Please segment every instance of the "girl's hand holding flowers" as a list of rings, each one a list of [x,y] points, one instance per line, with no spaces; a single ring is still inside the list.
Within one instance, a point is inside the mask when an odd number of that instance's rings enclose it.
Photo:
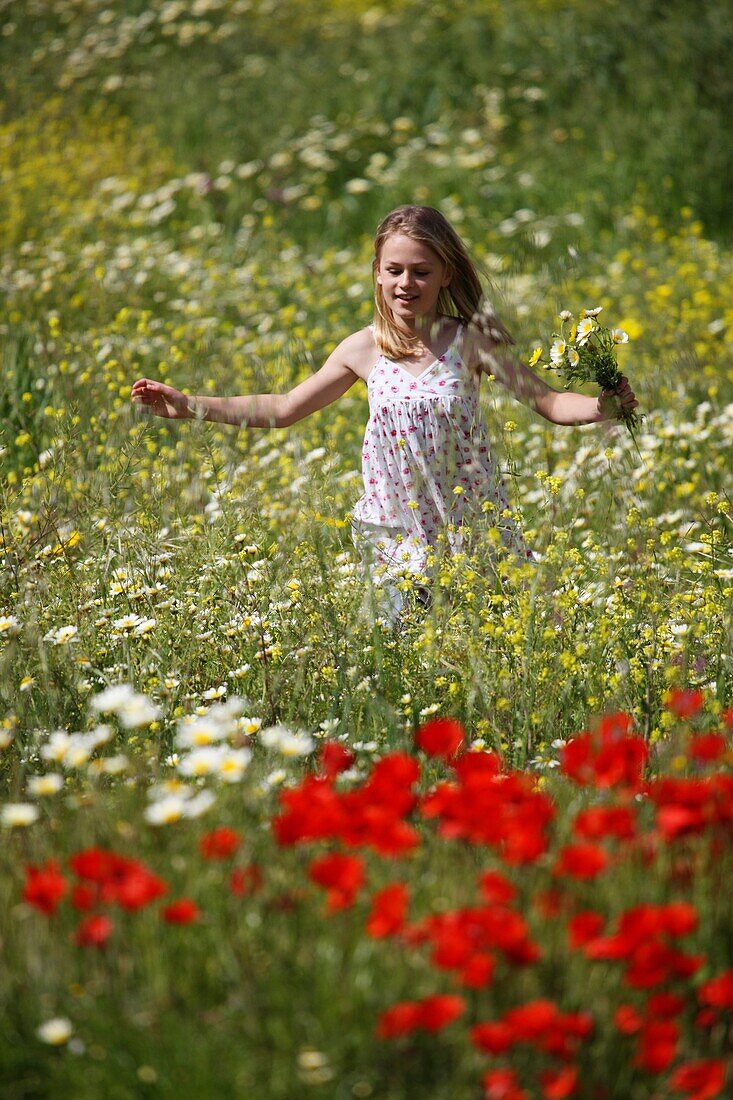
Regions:
[[[617,346],[628,342],[628,334],[619,328],[610,329],[599,324],[596,319],[602,307],[583,310],[575,322],[570,311],[564,310],[560,313],[561,328],[559,333],[554,333],[548,360],[543,360],[542,347],[536,349],[530,360],[530,367],[541,363],[545,369],[554,371],[562,378],[566,390],[577,383],[595,383],[602,389],[598,402],[599,411],[604,419],[621,419],[632,434],[641,421],[642,415],[635,412],[638,403],[626,377],[621,374],[616,357]],[[568,322],[572,322],[570,330],[566,336],[565,327]]]
[[[598,399],[599,409],[605,419],[620,418],[632,429],[634,425],[638,423],[641,418],[640,414],[634,414],[633,410],[638,407],[638,402],[626,376],[621,374],[619,385],[613,390],[604,389]]]

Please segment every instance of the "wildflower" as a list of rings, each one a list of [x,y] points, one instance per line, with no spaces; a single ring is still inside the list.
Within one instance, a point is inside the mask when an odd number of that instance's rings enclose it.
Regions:
[[[563,1100],[576,1092],[579,1076],[579,1072],[577,1066],[566,1066],[562,1068],[543,1071],[540,1076],[543,1100]]]
[[[108,941],[114,926],[111,918],[103,914],[95,914],[83,919],[80,923],[74,936],[74,940],[78,946],[87,947],[93,946],[100,948]]]
[[[91,709],[103,713],[112,713],[116,715],[123,726],[128,729],[139,728],[147,726],[161,716],[160,708],[155,705],[144,695],[137,692],[128,684],[120,683],[106,689],[94,697],[90,703]]]
[[[463,1014],[467,1005],[464,998],[459,995],[444,994],[427,997],[419,1002],[420,1012],[419,1021],[422,1028],[430,1033],[441,1030]]]
[[[705,982],[698,988],[697,995],[700,1004],[724,1010],[733,1010],[733,969],[729,969],[720,975]]]
[[[529,1100],[529,1094],[520,1087],[519,1080],[515,1071],[510,1068],[497,1068],[486,1071],[482,1079],[484,1100]]]
[[[578,322],[576,336],[576,342],[579,347],[585,344],[596,326],[592,317],[587,316]]]
[[[670,1086],[674,1091],[686,1094],[693,1100],[710,1100],[722,1094],[726,1078],[726,1062],[721,1059],[710,1059],[682,1063],[677,1066],[670,1077]]]
[[[162,919],[168,923],[177,924],[190,924],[196,922],[200,918],[201,912],[198,906],[193,900],[184,897],[164,907],[161,911]]]
[[[714,733],[696,735],[690,740],[688,748],[690,758],[705,763],[717,760],[724,756],[727,750],[727,744],[725,739],[722,735]]]
[[[217,772],[222,760],[224,749],[219,746],[202,746],[194,749],[180,760],[178,767],[179,774],[189,777],[203,777]]]
[[[3,635],[10,636],[17,635],[20,631],[20,624],[16,616],[2,614],[4,615],[0,615],[0,636]]]
[[[575,949],[591,942],[602,932],[605,922],[602,915],[592,910],[578,912],[568,922],[568,938],[570,946]]]
[[[368,935],[373,938],[382,938],[397,934],[404,928],[409,900],[409,894],[408,887],[403,883],[394,883],[375,894],[372,900],[372,908],[366,924],[366,930]]]
[[[390,1039],[407,1035],[418,1028],[420,1019],[420,1007],[418,1003],[406,1001],[397,1003],[381,1013],[378,1020],[376,1032],[378,1038],[385,1039]]]
[[[262,872],[258,864],[251,863],[245,867],[235,868],[230,875],[229,886],[231,893],[236,896],[244,896],[249,893],[255,893],[263,886],[263,877]]]
[[[286,756],[295,757],[308,755],[316,748],[312,738],[304,731],[291,729],[283,725],[275,725],[260,732],[259,740],[264,747],[278,751]]]
[[[579,784],[594,784],[599,787],[620,787],[638,790],[642,782],[643,767],[648,756],[648,747],[644,739],[630,734],[631,720],[627,714],[618,713],[603,717],[595,734],[583,733],[569,741],[560,752],[561,770]]]
[[[555,365],[560,365],[564,360],[567,348],[567,345],[565,341],[561,339],[556,339],[553,343],[550,350],[550,356],[551,362]]]
[[[78,641],[78,627],[74,625],[67,625],[50,631],[45,635],[43,640],[51,643],[56,646],[61,646]]]
[[[608,863],[607,853],[599,846],[591,843],[583,844],[569,845],[560,850],[554,870],[555,875],[584,879],[594,878],[604,870]]]
[[[53,914],[61,901],[68,891],[68,883],[61,873],[57,861],[49,860],[42,866],[38,867],[31,865],[26,867],[26,880],[22,896],[25,901],[47,915]]]
[[[633,1064],[651,1073],[661,1073],[669,1067],[676,1057],[679,1034],[679,1027],[674,1021],[666,1020],[647,1020],[643,1024],[638,1037],[638,1045],[637,1052],[633,1060]]]
[[[623,344],[629,342],[629,336],[627,332],[619,328],[615,328],[611,330],[611,334],[614,344]]]
[[[516,888],[501,872],[489,871],[481,874],[478,881],[481,894],[485,902],[491,905],[506,905],[512,902],[517,894]]]
[[[667,693],[664,699],[665,706],[678,718],[683,719],[694,717],[701,711],[704,698],[703,693],[698,690],[686,691],[674,690]]]
[[[356,762],[356,755],[338,742],[327,741],[323,743],[319,752],[319,763],[323,775],[331,778],[349,769]]]
[[[170,824],[183,818],[186,805],[186,797],[179,794],[171,794],[155,800],[144,809],[144,816],[149,824],[156,825]]]
[[[202,836],[199,842],[199,850],[204,859],[211,860],[222,860],[231,857],[241,845],[242,839],[241,834],[230,828],[221,826]]]
[[[609,836],[619,839],[631,839],[635,834],[635,818],[631,809],[626,806],[592,806],[580,811],[573,824],[573,833],[587,840],[594,840]]]
[[[64,784],[64,780],[62,776],[57,773],[49,773],[44,775],[36,775],[29,777],[27,786],[30,794],[37,797],[47,796],[56,793],[61,790]]]
[[[363,884],[365,879],[364,863],[359,857],[336,853],[314,859],[311,863],[308,872],[310,880],[327,890],[327,911],[331,913],[350,906],[354,903],[356,895]]]
[[[443,758],[447,760],[457,753],[465,738],[465,733],[461,724],[453,719],[442,719],[438,718],[430,721],[420,727],[415,735],[416,745],[430,756]]]
[[[20,828],[29,826],[38,820],[39,812],[38,807],[31,803],[8,803],[2,807],[0,818],[2,825],[12,828]]]
[[[37,1028],[36,1034],[41,1041],[50,1045],[58,1046],[65,1045],[73,1034],[73,1026],[70,1020],[65,1017],[55,1017],[46,1021]]]
[[[224,697],[228,690],[226,685],[222,684],[216,687],[204,691],[202,698],[207,701],[218,700]]]

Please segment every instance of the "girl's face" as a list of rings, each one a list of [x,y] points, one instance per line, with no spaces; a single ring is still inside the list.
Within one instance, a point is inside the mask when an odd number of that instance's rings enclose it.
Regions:
[[[420,324],[435,321],[438,299],[441,289],[450,283],[451,274],[442,260],[429,246],[402,233],[396,233],[386,238],[378,259],[377,272],[377,282],[381,286],[386,304],[392,311],[397,322],[404,321],[409,327],[419,320]]]

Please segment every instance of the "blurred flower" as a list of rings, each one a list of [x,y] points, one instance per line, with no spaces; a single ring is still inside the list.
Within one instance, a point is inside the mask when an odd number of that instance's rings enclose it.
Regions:
[[[203,835],[199,841],[199,850],[204,859],[211,860],[223,860],[231,857],[238,849],[242,842],[242,835],[235,830],[227,827],[221,826]]]
[[[70,1020],[65,1017],[55,1017],[46,1021],[36,1029],[36,1034],[41,1041],[50,1045],[54,1045],[59,1046],[65,1044],[70,1039],[73,1034],[73,1026]]]
[[[162,710],[150,701],[146,695],[137,692],[130,684],[121,683],[109,687],[91,699],[89,704],[91,709],[101,713],[111,713],[116,715],[123,727],[130,729],[148,726],[161,716]]]
[[[14,828],[26,827],[37,821],[39,816],[39,810],[33,803],[9,803],[2,806],[0,813],[0,819],[4,826]]]
[[[29,794],[37,797],[47,796],[56,793],[63,788],[64,782],[63,776],[57,773],[46,773],[48,774],[30,776],[28,780],[27,787]]]
[[[26,867],[26,880],[22,896],[26,902],[48,915],[53,913],[62,899],[68,891],[68,883],[60,871],[58,861],[50,860],[41,866],[30,865]]]
[[[201,912],[197,904],[192,900],[188,898],[182,898],[165,906],[161,911],[162,919],[168,923],[184,925],[194,923],[200,918]]]

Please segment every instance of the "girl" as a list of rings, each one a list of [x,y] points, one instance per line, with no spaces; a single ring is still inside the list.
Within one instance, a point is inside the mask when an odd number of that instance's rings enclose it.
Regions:
[[[484,299],[477,270],[458,235],[439,211],[425,206],[401,206],[389,214],[377,228],[374,259],[375,322],[342,340],[317,372],[287,393],[228,397],[188,396],[163,383],[140,378],[132,388],[132,400],[144,410],[172,419],[198,418],[246,427],[287,427],[335,401],[361,378],[367,386],[370,410],[363,448],[364,493],[353,510],[352,534],[374,581],[386,593],[392,614],[400,612],[405,586],[398,578],[411,578],[419,598],[425,599],[437,548],[444,542],[454,551],[462,547],[472,519],[493,509],[505,545],[530,558],[517,528],[508,519],[507,498],[491,452],[487,430],[477,403],[481,373],[491,374],[548,421],[560,425],[598,423],[638,404],[625,377],[615,395],[603,394],[598,399],[551,388],[506,351],[513,340]]]

